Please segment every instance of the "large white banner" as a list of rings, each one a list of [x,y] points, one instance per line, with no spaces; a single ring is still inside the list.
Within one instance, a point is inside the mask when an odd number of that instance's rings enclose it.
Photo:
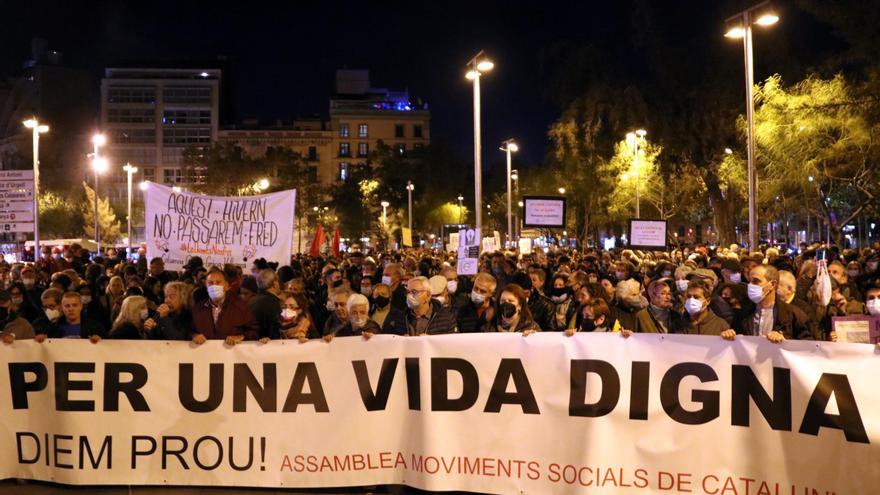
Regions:
[[[263,195],[234,197],[215,197],[179,191],[150,182],[145,192],[146,220],[145,232],[148,258],[163,257],[166,268],[176,270],[184,266],[191,256],[200,256],[207,265],[235,264],[244,267],[257,258],[286,263],[292,254],[294,212],[296,191],[292,190]]]
[[[570,338],[550,332],[525,337],[515,334],[409,337],[339,338],[332,341],[246,343],[230,348],[215,340],[199,347],[186,342],[123,341],[22,341],[0,346],[0,476],[79,484],[147,484],[282,487],[330,487],[401,483],[431,490],[464,490],[503,494],[648,493],[809,495],[815,494],[876,494],[880,476],[880,394],[877,387],[880,357],[870,345],[787,341],[775,346],[764,339],[740,337],[732,344],[716,337],[647,335],[579,334]]]

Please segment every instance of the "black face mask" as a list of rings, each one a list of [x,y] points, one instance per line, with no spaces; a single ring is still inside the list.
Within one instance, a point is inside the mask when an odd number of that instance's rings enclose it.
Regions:
[[[377,296],[372,299],[375,305],[380,308],[383,308],[389,304],[390,300],[388,297],[382,296]]]
[[[512,318],[516,314],[517,310],[514,304],[507,302],[505,302],[500,304],[499,308],[501,316],[508,319]]]
[[[553,291],[553,295],[556,296],[562,296],[571,293],[571,289],[568,287],[562,287],[560,288],[554,288]]]
[[[337,288],[343,285],[343,280],[340,279],[333,282],[332,281],[332,286],[333,288]]]
[[[596,325],[593,319],[583,319],[581,325],[581,331],[586,332],[591,332],[595,331],[596,327]]]

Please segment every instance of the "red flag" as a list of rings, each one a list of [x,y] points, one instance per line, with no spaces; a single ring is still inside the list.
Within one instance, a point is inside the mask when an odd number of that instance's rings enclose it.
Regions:
[[[319,223],[316,230],[310,250],[310,255],[317,258],[320,254],[320,247],[324,244],[325,240],[325,236],[322,224]]]
[[[340,235],[338,226],[337,225],[335,232],[332,244],[332,253],[335,258],[340,258]]]

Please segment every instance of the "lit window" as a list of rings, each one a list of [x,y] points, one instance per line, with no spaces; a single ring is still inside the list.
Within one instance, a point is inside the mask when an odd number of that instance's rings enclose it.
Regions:
[[[344,142],[345,143],[340,143],[339,148],[339,156],[343,157],[347,157],[350,156],[350,143]]]
[[[348,177],[348,163],[346,162],[340,162],[339,167],[339,178],[340,180],[345,181]]]
[[[358,156],[360,157],[364,157],[368,156],[369,152],[369,148],[368,143],[358,143]]]
[[[339,132],[339,136],[345,138],[349,137],[349,124],[345,123],[341,124],[340,123]]]
[[[368,125],[366,124],[359,124],[358,133],[358,137],[365,138],[363,137],[368,137]]]

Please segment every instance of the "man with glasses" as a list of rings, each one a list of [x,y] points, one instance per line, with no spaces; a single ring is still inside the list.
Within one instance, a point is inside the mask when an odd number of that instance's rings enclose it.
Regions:
[[[456,318],[452,311],[431,297],[429,280],[425,277],[419,276],[409,280],[406,287],[406,301],[408,309],[406,320],[407,335],[412,336],[457,333],[457,327]]]

